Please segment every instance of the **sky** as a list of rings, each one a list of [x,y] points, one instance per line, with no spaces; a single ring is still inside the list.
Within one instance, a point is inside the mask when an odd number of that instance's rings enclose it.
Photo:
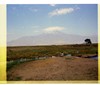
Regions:
[[[75,34],[85,36],[97,35],[98,31],[98,27],[97,20],[98,22],[97,13],[97,5],[95,4],[18,4],[20,5],[14,4],[8,4],[7,7],[7,40],[9,41],[14,40],[21,37],[26,36],[34,36],[45,33],[54,33],[58,31],[61,32],[68,34]]]

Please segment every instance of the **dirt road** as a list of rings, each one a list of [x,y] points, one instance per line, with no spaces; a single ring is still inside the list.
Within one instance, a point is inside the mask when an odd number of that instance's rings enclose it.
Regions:
[[[85,58],[81,58],[67,59],[59,57],[55,58],[50,58],[43,60],[32,61],[23,63],[16,66],[11,69],[7,72],[8,75],[7,76],[8,80],[97,80],[98,78],[98,64],[97,60],[89,59]]]

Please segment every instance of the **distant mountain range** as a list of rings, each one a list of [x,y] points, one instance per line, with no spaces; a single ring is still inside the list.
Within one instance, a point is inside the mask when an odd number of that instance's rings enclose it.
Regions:
[[[98,36],[94,35],[95,36],[83,36],[79,35],[67,34],[60,32],[57,32],[53,33],[46,33],[35,36],[28,36],[22,37],[18,39],[8,42],[7,41],[7,46],[27,46],[42,45],[55,45],[70,44],[81,44],[85,42],[83,41],[87,38],[91,39],[92,43],[97,43],[98,41]]]

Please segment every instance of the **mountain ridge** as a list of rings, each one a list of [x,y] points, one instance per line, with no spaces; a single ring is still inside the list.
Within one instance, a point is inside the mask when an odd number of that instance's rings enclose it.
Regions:
[[[98,41],[98,37],[96,36],[84,36],[72,34],[67,34],[60,32],[57,32],[53,33],[46,33],[38,35],[32,36],[26,36],[19,38],[15,40],[13,40],[9,42],[7,42],[7,46],[25,46],[40,45],[55,45],[70,44],[80,44],[85,42],[83,41],[87,38],[92,39],[90,40],[94,43],[97,43]]]

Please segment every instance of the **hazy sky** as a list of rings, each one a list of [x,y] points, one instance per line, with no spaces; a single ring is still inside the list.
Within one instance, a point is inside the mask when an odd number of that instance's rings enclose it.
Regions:
[[[43,4],[37,4],[35,5],[7,5],[7,35],[8,41],[10,41],[18,38],[24,36],[32,36],[37,35],[43,33],[50,33],[54,32],[59,31],[69,34],[76,34],[86,36],[93,35],[97,35],[97,30],[98,32],[97,25],[97,5],[87,4],[88,5],[77,4],[79,5],[73,4],[62,4],[64,5],[58,4]]]

